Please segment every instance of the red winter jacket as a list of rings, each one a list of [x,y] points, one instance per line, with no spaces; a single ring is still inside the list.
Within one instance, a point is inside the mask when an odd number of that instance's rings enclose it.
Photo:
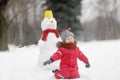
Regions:
[[[80,77],[78,71],[78,69],[77,58],[85,63],[89,62],[88,61],[88,58],[82,53],[78,47],[67,49],[63,47],[61,47],[57,50],[58,51],[54,53],[51,57],[51,58],[53,61],[60,60],[61,60],[60,63],[60,67],[61,75],[65,77],[66,78],[72,77],[72,76],[71,72],[74,71],[73,75],[73,79],[74,78]],[[68,74],[63,74],[66,73]]]

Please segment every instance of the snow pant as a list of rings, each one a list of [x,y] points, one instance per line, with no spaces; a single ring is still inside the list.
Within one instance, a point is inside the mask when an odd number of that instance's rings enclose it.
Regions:
[[[54,73],[55,78],[60,79],[67,79],[80,78],[80,76],[78,70],[79,69],[74,68],[76,69],[70,68],[72,69],[68,68],[63,68],[59,70]]]

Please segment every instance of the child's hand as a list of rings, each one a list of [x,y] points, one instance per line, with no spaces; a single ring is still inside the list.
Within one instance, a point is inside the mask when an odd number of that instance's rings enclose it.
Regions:
[[[87,68],[91,67],[90,66],[89,62],[87,62],[85,66]]]
[[[53,61],[54,60],[50,59],[46,61],[42,64],[45,65],[52,63]]]

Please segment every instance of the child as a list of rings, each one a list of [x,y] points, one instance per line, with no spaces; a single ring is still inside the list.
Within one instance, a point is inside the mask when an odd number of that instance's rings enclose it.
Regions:
[[[57,52],[56,52],[51,56],[49,60],[45,61],[44,64],[45,65],[49,64],[57,60],[60,60],[61,58],[60,66],[60,70],[57,70],[57,69],[52,72],[54,72],[54,76],[58,79],[67,79],[80,78],[80,76],[78,70],[77,58],[82,61],[87,65],[85,65],[88,69],[90,66],[88,59],[80,50],[77,46],[77,44],[74,38],[74,34],[68,30],[63,30],[61,34],[61,36],[62,42],[58,42],[57,45],[58,49]]]

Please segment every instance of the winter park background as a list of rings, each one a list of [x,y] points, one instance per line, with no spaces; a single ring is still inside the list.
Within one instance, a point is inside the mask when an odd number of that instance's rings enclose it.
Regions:
[[[39,47],[36,42],[40,39],[41,35],[41,29],[40,25],[43,18],[43,13],[44,9],[49,8],[49,7],[53,9],[56,20],[57,18],[58,26],[58,30],[61,31],[61,29],[70,27],[75,34],[77,34],[77,37],[78,45],[83,53],[89,58],[91,67],[89,69],[85,68],[85,64],[79,61],[78,61],[81,78],[73,80],[119,80],[120,78],[119,73],[120,75],[120,0],[70,0],[66,1],[62,0],[57,0],[59,2],[54,2],[55,0],[9,0],[9,1],[7,5],[3,2],[8,0],[0,0],[0,33],[0,80],[56,80],[51,70],[44,70],[43,68],[39,68],[37,67],[39,56]],[[1,46],[3,47],[5,46],[1,44],[7,40],[3,40],[4,37],[1,38],[2,31],[1,20],[1,14],[6,11],[7,15],[8,27],[8,34],[6,39],[8,39],[8,48],[9,50],[4,51],[1,50]],[[76,14],[77,19],[74,19],[73,13],[75,16]],[[80,23],[77,24],[77,20],[78,18]],[[57,7],[52,8],[54,7],[49,4],[51,4]],[[46,6],[42,7],[45,2]],[[74,22],[70,25],[70,21]],[[60,19],[64,18],[63,19],[65,20],[58,20]],[[67,26],[69,27],[64,27]]]

